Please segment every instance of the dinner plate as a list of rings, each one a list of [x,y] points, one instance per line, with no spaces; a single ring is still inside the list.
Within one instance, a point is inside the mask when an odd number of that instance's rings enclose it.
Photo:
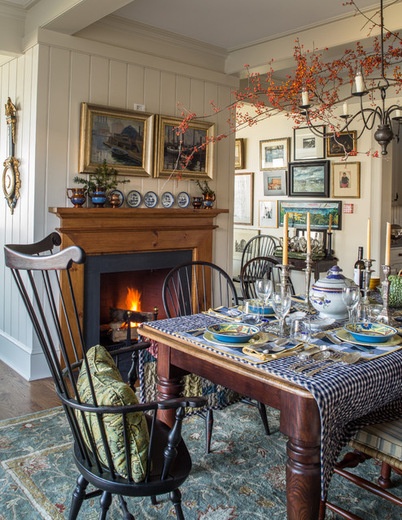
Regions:
[[[250,305],[249,307],[249,314],[253,314],[262,316],[267,317],[274,317],[275,315],[272,308],[268,308],[267,307],[266,312],[262,313],[258,312],[254,312],[250,310]],[[239,310],[240,311],[244,313],[245,311],[245,307],[240,305],[238,308]],[[252,307],[255,308],[257,307]]]
[[[348,333],[352,335],[355,340],[370,343],[374,343],[379,344],[384,343],[394,337],[397,332],[396,329],[388,325],[380,323],[361,322],[356,324],[348,323],[344,328]]]
[[[398,335],[393,336],[392,338],[385,342],[379,343],[374,343],[359,341],[354,339],[353,336],[344,329],[340,329],[335,331],[335,335],[340,339],[349,343],[353,344],[360,345],[370,348],[376,349],[380,349],[384,347],[390,347],[398,345],[402,343],[402,338]]]
[[[257,334],[259,333],[259,329],[257,326],[240,323],[226,323],[216,324],[212,325],[207,328],[207,332],[209,332],[213,335],[214,339],[227,343],[246,343]]]
[[[206,331],[203,336],[206,341],[214,345],[224,347],[238,348],[242,348],[246,345],[251,346],[256,346],[264,344],[268,342],[270,337],[269,335],[263,332],[260,332],[249,341],[244,343],[230,343],[222,341],[216,340],[211,332]]]
[[[331,325],[335,322],[335,319],[333,318],[322,317],[318,315],[311,315],[310,320],[310,326],[312,330],[318,330],[329,327]]]

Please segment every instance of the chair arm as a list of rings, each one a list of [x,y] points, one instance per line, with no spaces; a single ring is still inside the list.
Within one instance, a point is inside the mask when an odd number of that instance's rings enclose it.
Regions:
[[[158,401],[158,409],[165,410],[169,409],[188,408],[186,407],[198,408],[207,405],[207,399],[203,397],[192,397],[184,396],[179,398],[167,399],[162,401]]]

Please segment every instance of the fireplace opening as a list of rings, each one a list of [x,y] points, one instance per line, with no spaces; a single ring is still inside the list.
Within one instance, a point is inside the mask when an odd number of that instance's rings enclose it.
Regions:
[[[129,290],[137,292],[140,296],[138,311],[152,313],[157,309],[159,319],[165,318],[162,300],[162,288],[163,282],[169,270],[179,264],[192,260],[192,250],[177,250],[173,251],[143,252],[125,254],[88,256],[85,266],[84,281],[84,337],[87,348],[95,344],[107,342],[109,337],[108,332],[111,320],[111,309],[118,309],[127,310],[127,295]]]

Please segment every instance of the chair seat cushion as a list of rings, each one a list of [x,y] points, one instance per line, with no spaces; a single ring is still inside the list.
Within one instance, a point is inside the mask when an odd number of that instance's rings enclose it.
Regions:
[[[96,400],[98,406],[122,406],[139,404],[135,393],[122,379],[112,357],[104,347],[97,345],[88,350],[87,354],[88,366],[94,389]],[[130,451],[131,469],[132,477],[136,483],[144,480],[147,468],[147,453],[149,442],[149,434],[146,420],[143,412],[132,412],[126,415],[128,440]],[[115,469],[118,474],[126,478],[128,477],[124,436],[123,415],[119,414],[103,414],[103,421]],[[95,441],[99,458],[104,465],[108,467],[106,452],[103,443],[97,414],[85,412],[85,415],[92,435]],[[94,404],[87,370],[84,361],[77,382],[78,392],[83,403]],[[90,443],[83,426],[83,418],[81,413],[77,412],[81,426],[88,448]]]
[[[352,441],[352,446],[362,451],[362,448],[366,447],[365,453],[371,456],[375,456],[389,463],[388,457],[399,461],[402,465],[402,418],[400,420],[372,425],[366,427],[360,430]],[[380,455],[383,455],[388,458],[386,459]]]

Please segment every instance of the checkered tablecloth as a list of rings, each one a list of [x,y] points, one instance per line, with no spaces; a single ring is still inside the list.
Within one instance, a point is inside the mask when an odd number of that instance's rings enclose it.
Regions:
[[[256,370],[267,372],[303,387],[312,393],[318,405],[321,421],[321,488],[322,498],[325,498],[335,463],[341,450],[361,426],[396,419],[402,417],[402,350],[390,354],[367,362],[350,365],[333,364],[330,369],[317,374],[312,378],[293,371],[289,368],[295,361],[294,355],[262,364],[254,365]],[[217,350],[200,337],[188,337],[187,331],[209,326],[222,321],[219,317],[201,314],[146,323],[150,327],[176,337],[182,337],[208,350],[216,352],[220,355],[237,360],[241,363],[251,364],[246,358],[240,358],[230,351],[224,352]]]

